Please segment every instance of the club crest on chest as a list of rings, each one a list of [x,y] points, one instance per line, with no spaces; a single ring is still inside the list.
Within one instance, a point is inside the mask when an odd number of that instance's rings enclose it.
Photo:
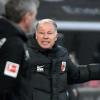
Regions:
[[[63,61],[61,63],[61,71],[64,72],[66,68],[66,63],[67,62]]]

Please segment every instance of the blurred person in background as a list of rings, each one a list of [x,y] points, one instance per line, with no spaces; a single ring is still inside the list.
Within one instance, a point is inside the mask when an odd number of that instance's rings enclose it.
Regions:
[[[24,87],[21,91],[21,85],[20,85],[25,78],[28,82],[28,80],[26,76],[28,66],[29,56],[26,44],[27,40],[27,33],[29,33],[32,29],[32,25],[34,22],[36,18],[37,13],[37,9],[39,1],[37,0],[9,0],[5,5],[5,16],[0,16],[0,100],[26,100],[25,94],[23,92],[29,87]],[[24,65],[28,64],[27,65],[27,66]]]
[[[68,85],[79,83],[82,83],[91,80],[95,80],[93,79],[99,80],[100,78],[100,65],[98,64],[81,65],[75,64],[72,62],[66,49],[58,44],[59,33],[57,31],[57,26],[55,21],[51,19],[43,19],[39,21],[38,21],[36,25],[36,34],[35,32],[34,37],[31,38],[28,43],[31,61],[31,66],[30,70],[31,80],[30,78],[31,85],[27,85],[31,87],[31,89],[29,92],[31,99],[28,100],[66,100],[70,99],[68,97],[69,95],[67,91]]]

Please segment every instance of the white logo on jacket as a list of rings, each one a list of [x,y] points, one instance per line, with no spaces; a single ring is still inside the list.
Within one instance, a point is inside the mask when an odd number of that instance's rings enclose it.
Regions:
[[[25,50],[25,60],[28,60],[30,58],[29,51],[27,50]]]
[[[19,64],[14,63],[14,62],[7,61],[6,64],[4,71],[4,75],[6,75],[10,77],[16,78],[19,70]]]
[[[0,48],[3,46],[7,39],[6,38],[2,38],[1,40],[0,38]]]
[[[44,64],[43,66],[37,65],[37,72],[44,72]]]

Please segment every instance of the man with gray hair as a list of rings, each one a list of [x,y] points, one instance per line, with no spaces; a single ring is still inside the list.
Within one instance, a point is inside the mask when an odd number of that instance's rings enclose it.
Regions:
[[[43,19],[39,21],[36,26],[36,31],[34,35],[35,36],[31,38],[29,42],[29,49],[31,61],[31,69],[30,73],[31,77],[31,85],[32,91],[30,91],[30,95],[34,98],[28,100],[69,100],[68,85],[86,82],[92,80],[100,80],[100,64],[94,64],[82,65],[74,64],[69,56],[67,49],[60,45],[59,45],[57,41],[58,41],[59,34],[57,31],[57,26],[55,21],[51,19]]]
[[[25,91],[27,87],[21,87],[24,85],[20,85],[23,83],[22,81],[26,80],[28,80],[24,82],[26,84],[29,79],[26,77],[27,71],[28,65],[29,67],[28,61],[29,63],[29,55],[26,44],[27,40],[27,34],[25,33],[29,33],[32,29],[32,25],[34,22],[36,18],[38,5],[39,5],[39,1],[37,0],[8,0],[8,1],[5,5],[5,16],[0,16],[0,100],[26,100],[26,96],[23,92]],[[26,64],[27,66],[25,66]]]

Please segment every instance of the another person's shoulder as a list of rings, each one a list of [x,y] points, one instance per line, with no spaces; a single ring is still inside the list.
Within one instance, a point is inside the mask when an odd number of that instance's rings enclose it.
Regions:
[[[24,41],[19,37],[15,36],[17,37],[12,37],[7,39],[9,43],[14,44],[23,45]]]
[[[3,49],[6,48],[12,51],[14,50],[18,50],[18,53],[20,51],[24,51],[24,44],[23,40],[17,37],[9,37],[11,38],[7,38],[5,43],[3,47]]]

